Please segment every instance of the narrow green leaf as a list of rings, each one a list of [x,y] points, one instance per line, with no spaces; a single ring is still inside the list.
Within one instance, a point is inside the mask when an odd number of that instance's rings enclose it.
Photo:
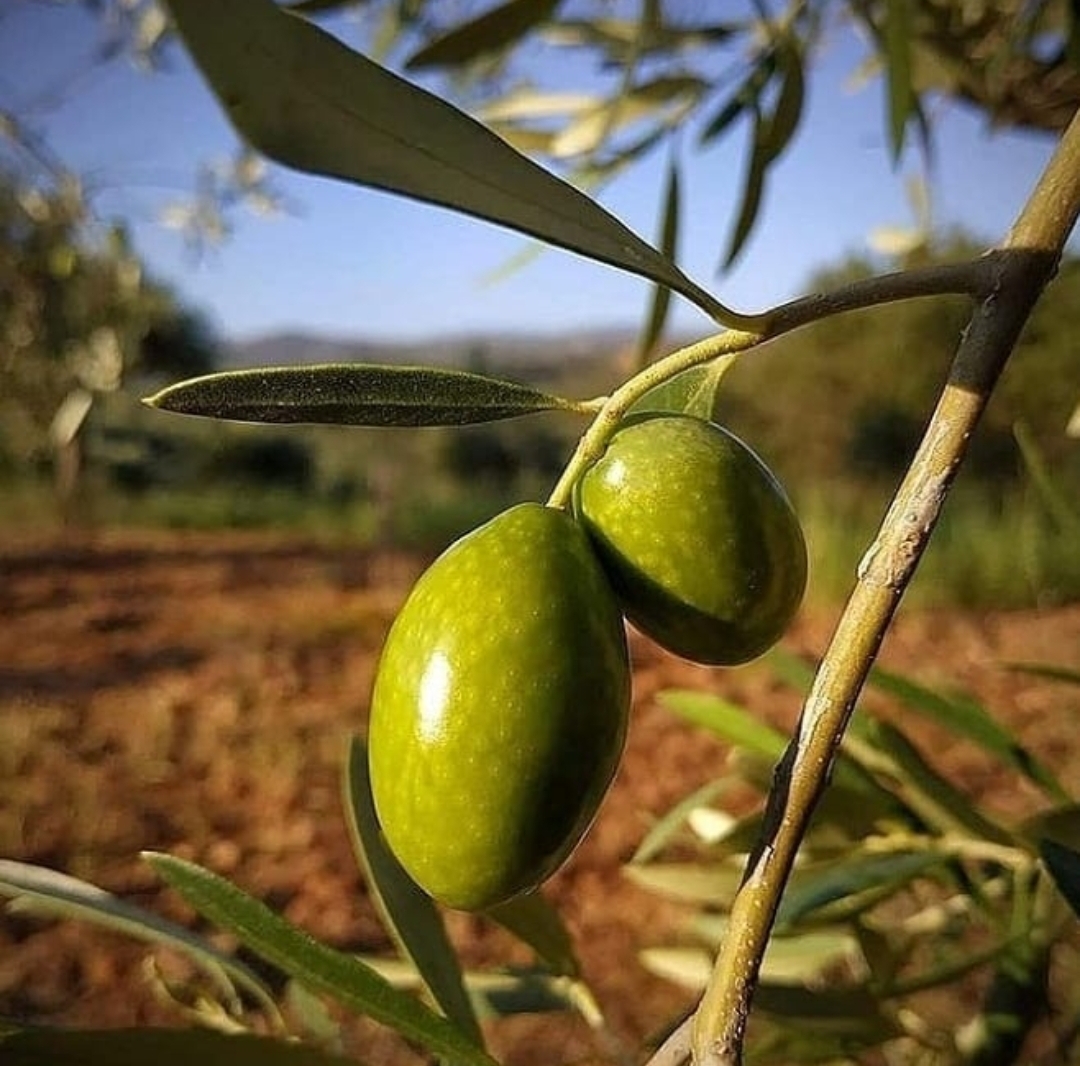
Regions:
[[[1080,685],[1080,670],[1050,664],[1030,663],[1011,663],[1006,666],[1010,670],[1074,685]]]
[[[462,969],[439,912],[431,898],[411,879],[387,846],[377,819],[371,788],[366,747],[361,739],[354,737],[350,743],[344,779],[345,807],[353,846],[380,917],[402,952],[413,964],[438,1005],[450,1020],[479,1046],[483,1046],[482,1034],[463,982]]]
[[[435,67],[463,65],[482,56],[500,51],[517,42],[539,24],[552,17],[561,0],[509,0],[442,34],[422,47],[407,59],[404,66],[409,70],[419,70]]]
[[[844,926],[817,929],[792,935],[774,935],[770,940],[763,961],[761,975],[764,980],[798,980],[809,983],[825,968],[844,958],[856,958],[861,956],[861,950],[857,937]],[[726,915],[700,913],[691,920],[691,930],[708,947],[714,949],[730,934],[730,918]]]
[[[647,890],[675,900],[698,904],[709,904],[721,909],[728,909],[742,881],[742,863],[653,863],[643,865],[632,864],[624,867],[623,872],[633,883]]]
[[[648,363],[663,333],[667,321],[671,299],[671,290],[663,285],[655,285],[653,291],[645,323],[639,334],[632,365],[640,370]],[[677,158],[673,155],[669,163],[663,201],[662,218],[660,230],[660,248],[663,254],[674,262],[677,258],[680,204],[680,178]]]
[[[723,104],[706,124],[699,136],[699,145],[703,146],[719,136],[746,110],[756,106],[766,86],[777,70],[777,58],[775,50],[770,49],[757,57],[757,61],[751,71],[728,100]]]
[[[930,869],[943,866],[947,860],[942,856],[928,852],[907,852],[844,858],[812,872],[808,871],[792,882],[784,896],[777,917],[777,925],[790,929],[811,914],[832,903],[880,888],[900,888]]]
[[[868,680],[871,686],[898,699],[927,718],[978,744],[986,751],[1015,769],[1041,788],[1052,798],[1059,802],[1066,802],[1070,797],[1055,776],[990,715],[982,705],[971,697],[947,696],[921,685],[907,677],[875,667]]]
[[[136,1028],[95,1031],[48,1029],[24,1030],[2,1040],[2,1056],[5,1066],[135,1066],[140,1063],[158,1066],[268,1066],[358,1066],[358,1060],[326,1052],[310,1045],[286,1042],[248,1033],[230,1034],[201,1029]]]
[[[805,80],[802,55],[798,41],[793,36],[784,40],[783,46],[778,48],[777,55],[778,70],[781,81],[777,98],[762,135],[765,150],[770,164],[780,157],[794,136],[801,121],[805,96]]]
[[[717,696],[692,690],[668,690],[659,694],[657,699],[661,706],[679,715],[693,724],[706,728],[732,745],[745,748],[770,760],[778,760],[788,744],[785,735],[760,721],[744,709]]]
[[[1080,853],[1050,840],[1045,840],[1040,843],[1039,849],[1040,855],[1051,877],[1075,914],[1080,918]]]
[[[227,997],[235,1001],[235,986],[247,992],[267,1014],[273,1024],[283,1025],[271,991],[250,968],[183,927],[77,878],[38,866],[9,860],[0,860],[0,895],[13,898],[12,908],[46,914],[59,918],[81,920],[149,943],[165,945],[186,956],[213,978]]]
[[[755,1006],[763,1012],[817,1032],[828,1032],[861,1043],[878,1043],[902,1034],[897,1024],[884,1014],[880,1002],[871,990],[862,985],[834,988],[809,988],[803,985],[762,982],[755,994]]]
[[[770,160],[768,146],[768,124],[756,103],[753,107],[754,119],[754,129],[741,202],[728,247],[721,267],[726,270],[733,264],[743,249],[756,221],[764,191],[765,181]]]
[[[1044,811],[1022,822],[1017,829],[1027,838],[1037,843],[1044,840],[1050,840],[1056,843],[1080,851],[1080,804],[1072,803],[1063,806]]]
[[[365,1014],[421,1044],[449,1062],[465,1066],[495,1066],[495,1061],[452,1023],[406,993],[400,992],[376,972],[354,957],[328,947],[280,917],[228,881],[184,860],[158,853],[147,853],[145,857],[155,871],[202,915],[238,936],[248,947],[309,988],[331,996],[355,1012]]]
[[[707,783],[694,791],[668,810],[650,829],[642,840],[630,861],[639,864],[647,863],[662,851],[682,828],[693,811],[708,805],[727,791],[731,787],[732,779],[720,779]]]
[[[1075,534],[1080,533],[1080,510],[1072,496],[1057,483],[1032,433],[1025,423],[1017,422],[1013,428],[1013,434],[1018,446],[1027,476],[1032,484],[1041,503],[1061,532]]]
[[[554,975],[577,979],[580,975],[580,965],[575,953],[570,933],[556,908],[537,891],[513,898],[486,911],[486,915],[531,948]]]
[[[1014,845],[1018,842],[1011,833],[982,814],[971,801],[928,763],[906,736],[889,723],[875,721],[868,724],[870,734],[879,748],[888,755],[895,767],[900,781],[900,795],[912,810],[940,831],[957,831],[1008,846]]]
[[[390,427],[458,425],[507,419],[544,410],[579,410],[573,401],[548,395],[528,386],[465,371],[428,367],[392,366],[369,364],[329,364],[308,366],[259,368],[217,373],[172,384],[144,401],[149,405],[170,412],[246,422],[287,424],[304,423]]]
[[[898,161],[902,153],[906,128],[915,104],[915,96],[912,80],[912,59],[913,13],[911,0],[887,0],[882,44],[886,75],[890,145],[894,161]]]
[[[202,0],[167,0],[167,5],[188,48],[240,133],[258,150],[289,167],[386,190],[485,219],[667,285],[723,323],[740,319],[592,199],[514,150],[483,125],[437,97],[392,74],[303,19],[287,14],[271,0],[231,0],[227,5],[207,4]]]

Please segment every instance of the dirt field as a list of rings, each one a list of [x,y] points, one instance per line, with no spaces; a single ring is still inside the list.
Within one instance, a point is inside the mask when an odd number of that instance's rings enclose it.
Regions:
[[[394,609],[420,565],[415,561],[252,537],[157,536],[0,544],[0,855],[59,868],[186,922],[194,917],[177,898],[162,892],[136,855],[141,848],[163,849],[220,870],[322,939],[345,949],[369,952],[389,949],[356,870],[340,811],[339,770],[347,736],[363,728],[375,657]],[[718,673],[675,662],[635,637],[636,705],[627,757],[598,821],[582,847],[550,886],[577,938],[587,974],[618,1038],[632,1047],[688,1005],[687,993],[645,974],[634,961],[638,949],[664,941],[679,914],[629,885],[618,872],[655,816],[721,769],[726,754],[720,744],[662,712],[652,697],[665,686],[700,686],[745,703],[769,720],[790,727],[798,700],[760,665]],[[948,684],[973,691],[1067,782],[1080,782],[1080,691],[1002,670],[1001,663],[1023,659],[1080,666],[1080,606],[1042,614],[903,614],[883,653],[885,662],[931,684]],[[0,913],[0,1014],[82,1026],[184,1022],[153,991],[142,964],[147,952],[122,937]],[[595,1058],[606,1049],[574,1018],[531,1017],[498,1022],[491,1032],[493,1052],[518,1066]],[[992,767],[979,752],[920,727],[912,730],[969,791],[994,809],[1016,814],[1034,810],[1038,797]],[[479,919],[455,915],[450,926],[470,965],[527,961],[520,948]],[[362,1023],[350,1030],[350,1048],[369,1062],[404,1061],[403,1044]],[[820,654],[835,614],[804,613],[788,640],[793,649]]]

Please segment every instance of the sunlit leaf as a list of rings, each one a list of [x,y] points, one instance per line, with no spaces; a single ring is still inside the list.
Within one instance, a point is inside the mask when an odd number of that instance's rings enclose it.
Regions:
[[[366,746],[355,736],[350,743],[344,780],[345,806],[354,849],[383,922],[403,953],[410,959],[437,1003],[449,1019],[482,1047],[483,1039],[472,1005],[463,983],[462,970],[456,953],[448,937],[440,914],[431,898],[416,885],[387,846],[377,819],[371,788]]]
[[[235,1000],[234,985],[250,994],[272,1021],[280,1025],[281,1019],[272,994],[266,985],[250,968],[183,927],[86,882],[62,873],[37,866],[9,860],[0,860],[0,896],[12,897],[11,909],[83,921],[147,942],[166,946],[186,956],[213,978],[226,996]]]
[[[452,28],[426,44],[408,58],[405,64],[406,69],[417,70],[434,67],[463,65],[479,57],[503,50],[517,42],[540,23],[550,18],[559,6],[560,0],[507,0],[478,16]]]
[[[647,890],[675,900],[699,904],[710,904],[725,910],[734,898],[742,879],[742,863],[668,863],[632,864],[624,867],[623,871],[630,881]]]
[[[708,420],[714,419],[720,385],[724,375],[735,364],[736,355],[721,357],[708,364],[685,371],[649,391],[632,405],[628,414],[647,412],[665,412],[684,413]]]
[[[172,412],[245,422],[289,424],[302,423],[396,427],[469,424],[505,419],[546,410],[578,410],[575,402],[543,393],[528,386],[465,371],[428,367],[390,366],[370,364],[327,364],[310,366],[258,368],[212,374],[171,385],[144,401],[152,407]]]
[[[762,722],[743,708],[718,696],[692,690],[667,690],[658,695],[657,700],[663,707],[678,714],[691,723],[707,729],[730,744],[745,748],[770,760],[779,759],[788,743],[786,735]]]
[[[648,363],[663,333],[667,321],[672,292],[666,286],[656,285],[653,291],[645,323],[639,334],[632,364],[637,368],[642,368]],[[674,262],[677,258],[680,204],[680,185],[678,159],[672,155],[669,165],[663,198],[659,245],[662,252]]]
[[[0,1056],[6,1066],[154,1066],[332,1066],[360,1066],[358,1060],[328,1053],[310,1045],[286,1042],[248,1033],[229,1034],[203,1029],[136,1028],[95,1031],[50,1029],[25,1030],[4,1038],[0,1044]]]
[[[631,860],[635,863],[647,863],[661,852],[676,836],[686,824],[692,812],[710,803],[725,793],[732,785],[732,779],[721,779],[706,783],[666,811],[650,829],[640,843]]]
[[[1076,915],[1080,918],[1080,853],[1051,840],[1043,840],[1039,847],[1040,854],[1053,880]]]
[[[448,103],[385,70],[304,19],[288,14],[270,0],[232,0],[226,5],[207,4],[202,0],[168,0],[167,4],[190,51],[240,133],[264,154],[296,169],[376,187],[483,218],[672,287],[721,322],[738,318],[593,200],[522,155],[488,129]]]
[[[203,916],[237,935],[245,945],[289,975],[313,990],[333,997],[350,1010],[367,1015],[430,1049],[448,1062],[464,1066],[495,1066],[495,1062],[451,1021],[433,1012],[412,996],[396,989],[383,977],[355,957],[330,948],[288,922],[226,880],[194,864],[166,855],[149,852],[145,857],[157,873]]]
[[[502,122],[529,119],[547,118],[578,114],[593,109],[603,101],[598,95],[573,92],[546,92],[527,88],[515,90],[483,106],[477,113],[484,122]]]

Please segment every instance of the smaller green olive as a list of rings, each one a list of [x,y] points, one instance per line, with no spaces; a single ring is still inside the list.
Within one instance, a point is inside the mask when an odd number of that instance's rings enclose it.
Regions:
[[[631,417],[616,431],[601,458],[586,471],[575,488],[573,509],[591,537],[626,614],[639,629],[669,651],[699,663],[732,665],[755,659],[779,639],[801,602],[807,578],[807,553],[800,524],[782,488],[762,461],[736,437],[713,423],[684,415],[645,414]]]

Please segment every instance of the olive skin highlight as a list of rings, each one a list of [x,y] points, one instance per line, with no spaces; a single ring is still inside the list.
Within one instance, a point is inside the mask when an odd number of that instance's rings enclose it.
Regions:
[[[636,627],[664,648],[693,662],[734,666],[759,656],[780,638],[801,602],[807,579],[807,554],[801,527],[786,494],[766,466],[743,442],[716,424],[685,415],[645,414],[631,417],[615,432],[602,456],[584,473],[574,490],[574,511],[590,535],[627,616]]]
[[[369,758],[375,807],[388,845],[413,879],[434,898],[454,908],[485,909],[536,887],[562,864],[584,834],[611,782],[623,749],[630,701],[630,677],[624,624],[611,589],[582,528],[563,511],[530,503],[512,508],[456,542],[422,575],[392,626],[377,670],[369,727]]]

